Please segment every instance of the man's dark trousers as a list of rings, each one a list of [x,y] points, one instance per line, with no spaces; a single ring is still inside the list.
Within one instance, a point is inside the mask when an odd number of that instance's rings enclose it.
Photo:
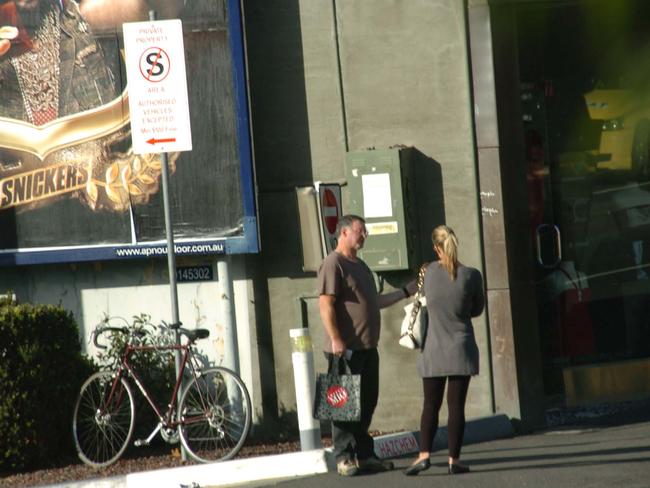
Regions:
[[[378,401],[379,381],[379,356],[376,348],[362,350],[355,350],[348,362],[351,374],[361,374],[361,392],[360,396],[361,412],[361,419],[357,422],[332,422],[332,435],[336,462],[346,459],[354,460],[355,456],[359,460],[364,460],[374,456],[374,442],[368,431]],[[337,358],[329,353],[325,353],[328,363],[333,360],[336,365]]]

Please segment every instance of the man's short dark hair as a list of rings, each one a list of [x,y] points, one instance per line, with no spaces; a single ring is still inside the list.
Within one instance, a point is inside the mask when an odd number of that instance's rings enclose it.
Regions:
[[[360,216],[352,214],[348,214],[341,217],[338,221],[336,231],[336,237],[340,236],[341,230],[346,227],[351,228],[354,222],[357,221],[362,222],[360,223],[365,224],[365,219]]]

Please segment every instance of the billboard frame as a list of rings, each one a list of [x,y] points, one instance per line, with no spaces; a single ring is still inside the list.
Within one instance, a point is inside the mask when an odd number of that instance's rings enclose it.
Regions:
[[[235,108],[237,144],[239,159],[239,173],[243,214],[241,223],[243,231],[241,235],[207,239],[203,237],[195,239],[174,239],[176,255],[214,255],[256,253],[260,251],[258,221],[256,206],[255,185],[252,152],[252,140],[250,132],[250,116],[248,98],[247,77],[241,4],[239,0],[226,0],[228,15],[228,38],[232,58],[233,100]],[[68,246],[44,248],[0,250],[0,266],[28,265],[92,261],[114,261],[128,259],[137,259],[166,256],[166,240],[151,242],[144,242],[135,244],[121,243],[87,246]]]

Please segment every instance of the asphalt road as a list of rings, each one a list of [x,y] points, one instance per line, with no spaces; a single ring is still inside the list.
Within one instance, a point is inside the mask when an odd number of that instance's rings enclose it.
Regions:
[[[579,427],[550,430],[534,434],[465,446],[461,460],[472,468],[472,472],[468,474],[451,476],[446,473],[446,452],[437,452],[432,457],[432,467],[416,477],[405,477],[401,470],[411,461],[407,459],[396,459],[397,470],[391,472],[346,478],[332,473],[297,479],[262,483],[255,485],[283,488],[336,488],[340,487],[369,488],[400,486],[413,487],[452,487],[475,488],[583,487],[596,488],[603,487],[650,488],[650,420],[637,423],[606,427]]]

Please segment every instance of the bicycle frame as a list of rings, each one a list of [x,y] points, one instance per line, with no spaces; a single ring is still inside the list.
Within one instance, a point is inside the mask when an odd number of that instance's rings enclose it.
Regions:
[[[113,396],[121,379],[125,373],[131,378],[157,416],[159,423],[150,436],[145,442],[148,443],[162,427],[174,429],[178,427],[180,423],[174,418],[174,414],[179,394],[183,381],[183,373],[189,365],[189,369],[194,377],[198,376],[192,360],[192,343],[164,346],[156,345],[140,346],[127,343],[125,351],[122,356],[120,364],[115,372],[113,383],[107,401],[108,404]],[[163,412],[155,402],[142,380],[137,373],[129,363],[129,359],[133,353],[148,351],[178,351],[183,351],[179,372],[172,392],[167,411],[163,415]]]

